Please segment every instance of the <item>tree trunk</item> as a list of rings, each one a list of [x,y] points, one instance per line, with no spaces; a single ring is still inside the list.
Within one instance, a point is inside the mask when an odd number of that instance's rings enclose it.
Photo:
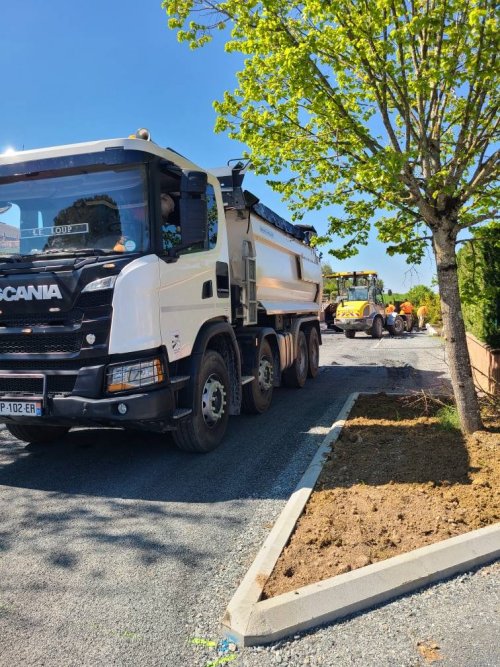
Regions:
[[[469,434],[483,428],[476,391],[474,386],[459,293],[458,276],[455,246],[456,236],[450,229],[443,228],[433,231],[433,245],[437,267],[437,274],[441,303],[444,332],[445,346],[453,390],[461,426],[463,432]]]

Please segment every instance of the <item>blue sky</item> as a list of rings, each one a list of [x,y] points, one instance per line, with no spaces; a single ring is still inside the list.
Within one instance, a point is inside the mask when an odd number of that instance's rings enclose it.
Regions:
[[[235,88],[235,74],[241,61],[239,56],[223,53],[222,41],[192,53],[185,44],[178,44],[175,33],[167,29],[167,18],[159,0],[88,0],[82,3],[74,3],[67,0],[25,0],[21,2],[3,2],[1,10],[2,36],[0,47],[2,102],[0,108],[0,153],[9,147],[24,149],[91,140],[126,136],[142,126],[148,127],[157,144],[172,147],[203,167],[221,166],[231,158],[239,157],[245,147],[213,131],[215,119],[212,102],[221,97],[225,89]],[[377,269],[387,288],[402,292],[417,284],[429,284],[434,273],[434,261],[429,258],[415,271],[410,271],[403,257],[389,257],[373,233],[368,247],[362,249],[357,257],[341,262],[327,255],[327,247],[323,248],[324,260],[330,263],[334,270]],[[247,174],[244,185],[284,218],[290,218],[286,206],[266,184],[264,178]],[[327,211],[313,213],[304,220],[314,225],[323,234],[327,228]]]

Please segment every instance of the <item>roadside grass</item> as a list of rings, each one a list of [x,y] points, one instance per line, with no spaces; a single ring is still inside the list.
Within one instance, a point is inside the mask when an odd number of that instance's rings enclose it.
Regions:
[[[458,412],[456,407],[452,405],[446,405],[438,410],[436,414],[438,421],[440,427],[446,430],[460,430],[460,424]]]

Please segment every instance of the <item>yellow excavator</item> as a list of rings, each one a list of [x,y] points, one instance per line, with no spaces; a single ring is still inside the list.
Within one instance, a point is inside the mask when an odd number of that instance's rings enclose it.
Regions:
[[[344,335],[348,338],[354,338],[357,332],[363,332],[374,338],[381,338],[385,328],[392,336],[402,335],[405,329],[404,321],[397,312],[386,313],[382,290],[377,286],[378,274],[374,271],[363,270],[351,272],[339,272],[326,275],[324,279],[335,279],[337,287],[337,295],[335,299],[337,306],[332,325],[336,328],[344,331]]]

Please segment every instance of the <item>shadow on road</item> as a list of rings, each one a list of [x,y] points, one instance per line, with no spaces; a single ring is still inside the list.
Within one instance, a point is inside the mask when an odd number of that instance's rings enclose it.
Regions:
[[[212,503],[260,497],[288,497],[292,487],[276,488],[276,480],[303,447],[305,433],[309,441],[310,458],[325,434],[315,434],[314,427],[331,425],[321,421],[328,409],[337,406],[339,410],[351,391],[394,391],[442,385],[442,373],[417,370],[406,364],[390,366],[326,366],[314,382],[309,381],[301,391],[282,389],[277,390],[270,410],[265,415],[231,417],[226,440],[212,453],[202,455],[183,453],[172,444],[171,436],[109,429],[81,429],[70,432],[65,438],[47,445],[22,445],[3,430],[0,442],[0,485],[60,493],[155,501],[194,503]]]
[[[257,498],[284,499],[289,497],[349,393],[353,391],[376,391],[440,383],[443,378],[439,372],[418,371],[404,364],[395,367],[342,365],[322,367],[319,376],[300,390],[277,389],[270,411],[263,415],[231,418],[226,439],[218,449],[207,455],[188,454],[176,449],[170,437],[138,432],[125,432],[118,429],[78,429],[50,445],[24,445],[11,437],[5,429],[0,432],[0,552],[10,550],[16,542],[18,533],[35,527],[30,550],[58,571],[70,571],[83,565],[77,544],[82,539],[97,546],[99,553],[111,553],[113,549],[145,567],[159,561],[179,560],[188,569],[200,566],[208,555],[193,548],[194,535],[200,531],[225,535],[244,519],[238,509],[240,503]],[[95,569],[95,577],[99,577],[105,565]]]

